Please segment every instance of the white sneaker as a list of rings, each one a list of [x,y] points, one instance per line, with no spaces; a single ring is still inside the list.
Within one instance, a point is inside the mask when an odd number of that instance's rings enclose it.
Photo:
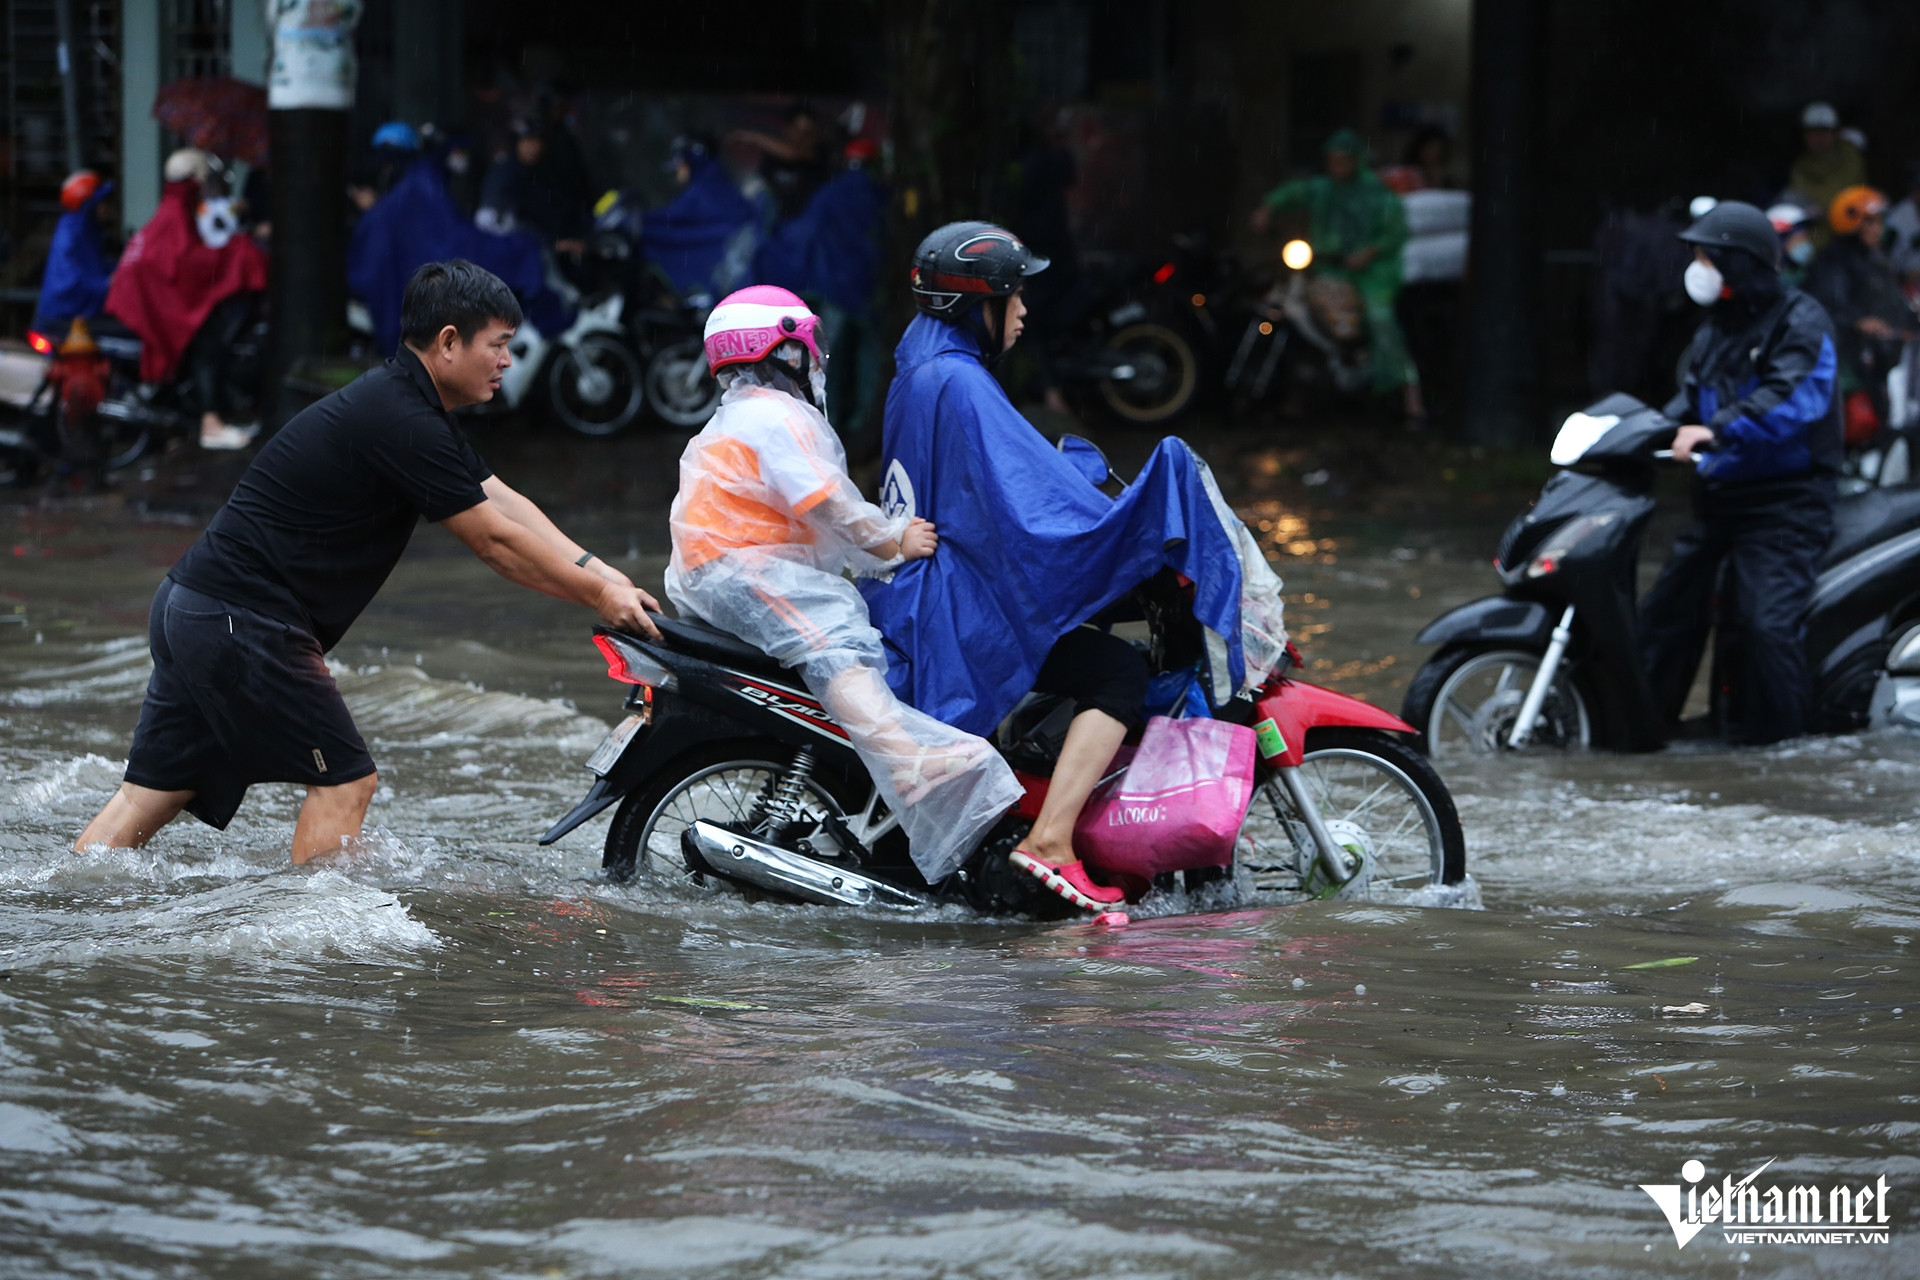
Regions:
[[[258,424],[239,425],[227,424],[213,432],[202,431],[199,438],[201,449],[233,451],[247,448],[261,431]]]

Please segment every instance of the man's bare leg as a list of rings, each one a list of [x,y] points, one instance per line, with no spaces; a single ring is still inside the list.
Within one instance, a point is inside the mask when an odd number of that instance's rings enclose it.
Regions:
[[[137,849],[142,847],[193,799],[194,791],[162,791],[124,782],[116,793],[76,839],[72,849],[79,851],[98,845],[121,849]]]
[[[376,772],[356,781],[335,786],[309,787],[295,830],[291,856],[293,865],[302,865],[317,858],[340,855],[344,844],[359,837],[368,807],[379,785]]]

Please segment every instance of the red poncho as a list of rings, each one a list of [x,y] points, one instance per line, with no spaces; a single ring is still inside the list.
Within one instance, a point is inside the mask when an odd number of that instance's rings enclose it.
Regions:
[[[215,306],[234,293],[263,290],[267,282],[267,260],[249,236],[238,234],[221,249],[210,248],[200,237],[195,222],[200,187],[193,181],[166,183],[158,211],[130,240],[114,274],[105,310],[125,323],[142,339],[141,380],[156,383],[171,379],[189,342]]]

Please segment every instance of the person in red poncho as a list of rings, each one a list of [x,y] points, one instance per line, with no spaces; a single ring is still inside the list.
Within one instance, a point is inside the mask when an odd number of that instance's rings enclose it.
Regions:
[[[169,156],[164,169],[165,184],[159,209],[129,242],[113,278],[106,304],[107,312],[128,326],[142,340],[141,379],[150,383],[170,381],[184,370],[191,377],[183,398],[202,413],[200,439],[203,448],[240,449],[250,443],[259,428],[228,425],[221,411],[227,394],[226,359],[254,298],[267,284],[267,262],[250,237],[236,233],[231,218],[221,218],[222,206],[205,195],[214,164],[205,151],[184,149]]]

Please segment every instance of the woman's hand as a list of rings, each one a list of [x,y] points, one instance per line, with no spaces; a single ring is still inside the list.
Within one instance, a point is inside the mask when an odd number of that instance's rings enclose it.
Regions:
[[[1702,425],[1684,425],[1677,431],[1672,448],[1673,459],[1678,463],[1692,463],[1703,445],[1711,444],[1716,438],[1712,430]]]
[[[915,517],[900,537],[900,554],[908,561],[931,557],[938,548],[938,536],[933,522]]]

